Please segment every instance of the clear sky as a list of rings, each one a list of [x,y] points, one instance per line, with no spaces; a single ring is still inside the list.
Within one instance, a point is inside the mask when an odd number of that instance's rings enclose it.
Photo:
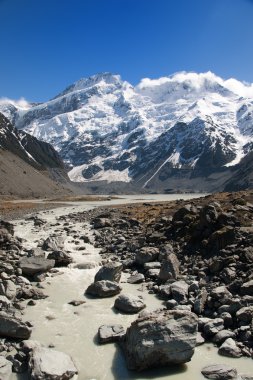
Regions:
[[[232,77],[253,83],[253,0],[0,0],[0,97],[18,98],[24,97],[30,101],[43,101],[52,97],[76,80],[104,71],[120,74],[122,78],[134,84],[144,77],[156,78],[184,70],[202,72],[210,70],[226,79]]]

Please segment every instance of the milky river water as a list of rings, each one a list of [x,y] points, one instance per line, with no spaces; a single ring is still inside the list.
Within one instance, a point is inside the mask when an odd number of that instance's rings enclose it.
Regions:
[[[31,339],[38,341],[46,346],[54,346],[56,350],[62,351],[71,355],[79,371],[78,380],[119,380],[134,379],[195,380],[204,379],[200,371],[205,365],[218,363],[234,365],[240,373],[253,374],[253,360],[244,358],[236,359],[231,359],[219,356],[216,348],[210,345],[197,346],[192,361],[180,367],[151,370],[139,373],[128,371],[120,348],[115,344],[97,345],[97,330],[101,324],[122,324],[126,329],[137,316],[133,315],[124,315],[115,311],[113,307],[115,297],[102,299],[91,299],[84,295],[85,290],[92,282],[101,262],[99,251],[90,244],[82,244],[86,250],[79,250],[73,238],[68,236],[65,243],[65,249],[71,252],[74,262],[69,268],[62,268],[59,273],[51,276],[42,283],[45,292],[49,297],[43,300],[36,301],[36,306],[27,306],[24,312],[23,320],[29,321],[34,325]],[[39,241],[44,239],[53,233],[60,235],[64,234],[63,229],[64,221],[55,219],[59,216],[86,210],[103,205],[124,204],[145,201],[160,201],[180,199],[190,199],[198,196],[189,194],[185,195],[157,195],[127,196],[122,199],[98,202],[80,202],[72,203],[54,210],[38,212],[40,216],[48,223],[38,230],[33,225],[33,221],[15,221],[15,231],[16,235],[25,239],[24,245],[28,248],[36,247]],[[161,307],[161,301],[144,290],[142,285],[133,285],[126,282],[127,275],[124,274],[121,281],[122,293],[137,295],[142,295],[149,311]],[[84,223],[70,223],[69,227],[78,234],[80,232],[91,237],[92,233],[89,226]],[[77,307],[67,304],[73,300],[85,300],[85,303]],[[11,380],[24,380],[28,379],[27,375],[19,375],[13,374]],[[84,267],[86,263],[92,263],[93,269],[77,269]],[[61,224],[53,226],[56,222]]]

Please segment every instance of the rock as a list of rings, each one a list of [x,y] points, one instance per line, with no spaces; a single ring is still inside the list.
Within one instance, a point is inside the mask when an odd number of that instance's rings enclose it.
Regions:
[[[231,357],[236,358],[243,356],[241,350],[237,345],[233,338],[229,338],[225,340],[225,341],[220,347],[218,351],[219,354],[223,356]]]
[[[74,300],[67,303],[69,304],[76,307],[77,306],[79,306],[87,302],[84,300]]]
[[[232,299],[232,295],[226,287],[227,286],[221,286],[217,287],[212,290],[210,295],[214,301],[218,301],[222,304],[226,304],[228,300],[230,300]]]
[[[217,344],[221,344],[227,340],[229,338],[233,338],[235,337],[235,333],[233,331],[227,330],[222,330],[215,334],[212,340],[213,342]]]
[[[73,260],[71,256],[67,253],[63,251],[54,251],[50,253],[49,253],[47,257],[47,259],[56,261],[55,262],[55,266],[58,267],[63,267],[68,266],[71,262],[72,264]]]
[[[159,279],[164,282],[168,280],[169,279],[177,279],[177,278],[179,274],[179,268],[180,264],[177,258],[177,256],[173,253],[171,253],[167,258],[162,261],[161,267],[159,275]]]
[[[6,337],[22,339],[27,339],[30,337],[31,333],[31,329],[24,323],[20,320],[10,315],[9,315],[2,312],[0,314],[0,337]]]
[[[94,229],[98,229],[107,227],[111,227],[112,224],[111,223],[110,219],[106,218],[97,218],[93,220],[93,225]]]
[[[0,310],[7,309],[10,307],[11,303],[11,301],[5,296],[0,296]]]
[[[4,356],[0,356],[0,379],[3,380],[9,380],[11,378],[12,374],[12,363],[8,360],[3,357]]]
[[[29,276],[33,276],[34,274],[47,272],[49,270],[54,267],[55,263],[55,261],[53,260],[49,260],[44,258],[38,257],[25,257],[20,259],[19,264],[23,274]]]
[[[245,283],[241,286],[241,294],[244,295],[253,295],[253,280],[251,280]]]
[[[215,318],[205,324],[203,329],[205,336],[211,336],[216,334],[220,331],[224,329],[224,324],[223,319],[219,318]]]
[[[184,363],[190,361],[193,354],[196,343],[197,329],[197,317],[192,312],[178,311],[172,311],[164,310],[159,312],[147,313],[135,320],[127,330],[124,345],[124,350],[128,368],[132,370],[144,370],[149,368],[165,366]]]
[[[215,365],[211,365],[204,367],[201,371],[201,372],[206,378],[211,379],[220,380],[224,380],[235,379],[237,376],[237,370],[234,368],[227,365],[221,364],[217,364]]]
[[[200,293],[196,298],[194,302],[193,309],[194,312],[198,315],[202,314],[204,310],[205,305],[207,300],[207,294],[208,296],[206,289],[202,289]]]
[[[92,296],[104,298],[105,297],[111,297],[116,295],[119,294],[122,289],[117,283],[111,281],[105,280],[101,280],[103,281],[97,281],[91,284],[86,290],[86,294],[92,295]]]
[[[29,370],[31,374],[31,378],[35,380],[66,380],[71,379],[74,375],[78,373],[77,369],[70,356],[62,352],[57,351],[52,349],[41,347],[35,347],[30,354],[29,366]]]
[[[136,254],[136,258],[135,256],[136,263],[141,264],[139,265],[144,265],[145,263],[155,261],[158,257],[159,253],[159,249],[155,247],[142,247]]]
[[[189,288],[188,284],[184,281],[177,281],[171,284],[171,292],[173,299],[174,299],[179,303],[186,303],[188,298],[188,288]]]
[[[123,312],[131,314],[132,313],[136,313],[146,307],[145,302],[144,304],[143,300],[136,296],[128,295],[122,295],[124,294],[120,295],[116,298],[114,305],[115,308]]]
[[[15,298],[16,294],[16,285],[10,280],[1,280],[0,283],[0,294],[1,296],[5,296],[9,299],[12,300]]]
[[[28,251],[28,257],[40,257],[45,258],[45,253],[41,248],[37,247],[38,248],[34,248]]]
[[[236,314],[237,320],[241,322],[249,324],[252,321],[253,317],[253,306],[247,306],[249,307],[244,307],[237,311]]]
[[[109,343],[118,342],[123,337],[125,333],[124,329],[122,325],[103,325],[99,327],[98,332],[98,337],[99,343]]]
[[[144,269],[148,271],[148,270],[153,269],[160,269],[161,267],[161,263],[158,261],[153,261],[155,262],[151,261],[153,262],[148,262],[143,265]]]
[[[136,274],[135,274],[131,276],[127,279],[127,282],[131,284],[138,284],[144,282],[145,278],[145,277],[142,273],[138,273]]]
[[[201,345],[205,343],[205,339],[204,338],[200,332],[198,332],[197,335],[196,342],[196,346],[197,346]]]
[[[51,236],[53,237],[48,237],[44,242],[42,246],[42,249],[47,250],[54,251],[58,251],[63,249],[64,248],[64,244],[65,240],[63,237],[55,237]]]
[[[120,262],[109,262],[102,266],[96,274],[95,277],[95,282],[98,281],[106,280],[114,282],[118,282],[120,281],[121,273],[123,266]]]

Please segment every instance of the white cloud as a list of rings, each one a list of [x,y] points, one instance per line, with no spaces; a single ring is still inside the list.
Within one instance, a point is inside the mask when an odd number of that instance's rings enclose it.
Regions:
[[[16,100],[11,99],[3,97],[1,98],[0,99],[0,105],[9,104],[11,104],[18,108],[27,109],[28,109],[32,106],[30,104],[25,98],[21,97],[20,99]]]

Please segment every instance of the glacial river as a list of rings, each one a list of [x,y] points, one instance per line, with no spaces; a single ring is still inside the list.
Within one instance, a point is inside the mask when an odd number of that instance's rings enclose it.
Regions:
[[[99,326],[103,324],[121,324],[127,328],[137,316],[133,315],[123,315],[113,310],[114,298],[98,299],[91,299],[84,295],[85,289],[92,283],[101,261],[99,254],[99,249],[94,248],[91,244],[83,244],[86,250],[79,250],[74,240],[69,235],[65,244],[65,249],[71,252],[74,262],[70,268],[60,269],[60,274],[51,277],[42,283],[45,292],[49,297],[44,300],[36,301],[36,306],[29,306],[25,309],[23,319],[31,322],[34,326],[31,339],[36,340],[47,346],[52,345],[57,350],[65,352],[71,355],[79,371],[78,380],[123,380],[132,379],[139,380],[152,379],[175,380],[197,380],[204,379],[200,371],[207,364],[229,364],[237,368],[238,373],[253,374],[253,360],[245,358],[231,359],[219,356],[216,348],[210,345],[197,346],[192,361],[180,367],[158,370],[151,370],[140,373],[128,371],[121,350],[114,344],[98,345],[96,336]],[[178,199],[188,199],[201,196],[195,194],[177,195],[157,195],[127,196],[109,201],[95,202],[80,202],[72,203],[54,210],[38,212],[40,216],[48,222],[43,228],[35,229],[32,221],[15,221],[15,234],[25,240],[24,245],[28,248],[36,247],[39,241],[46,238],[53,233],[62,234],[64,221],[55,219],[59,216],[105,205],[124,204],[146,201],[166,201]],[[161,307],[161,301],[142,289],[142,285],[132,285],[125,282],[127,276],[124,275],[121,284],[123,288],[122,293],[137,295],[142,295],[147,306],[146,310],[153,310]],[[74,224],[70,222],[70,227],[78,233],[93,236],[89,226],[84,223]],[[67,303],[73,300],[85,300],[85,303],[77,307],[72,306]],[[24,380],[28,379],[27,375],[19,375],[13,374],[11,380]],[[93,269],[79,269],[87,263],[92,263]],[[50,226],[57,222],[61,225]]]

